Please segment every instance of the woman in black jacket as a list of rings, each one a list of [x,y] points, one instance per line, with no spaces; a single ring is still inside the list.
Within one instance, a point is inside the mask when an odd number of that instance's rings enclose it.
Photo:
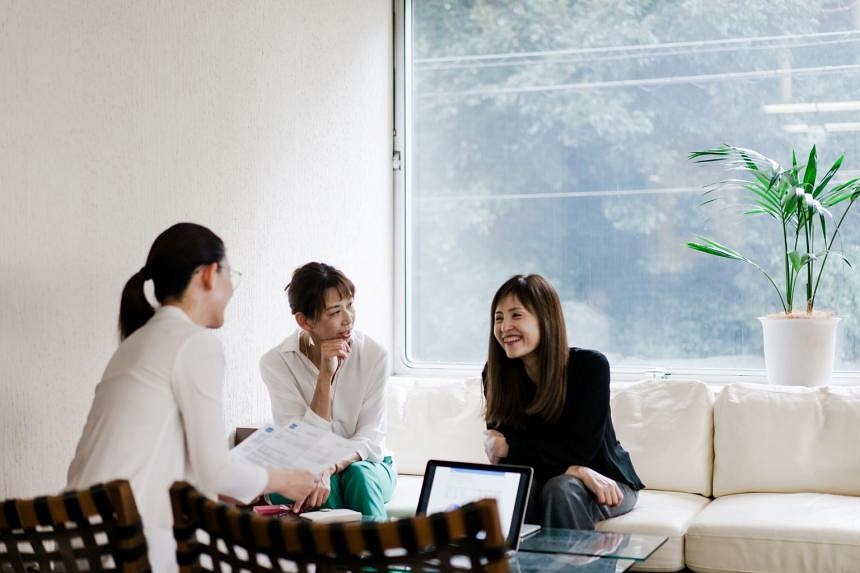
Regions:
[[[604,355],[596,351],[568,347],[561,304],[554,288],[540,275],[517,275],[505,282],[494,295],[491,308],[493,329],[490,334],[488,360],[483,373],[487,434],[485,449],[491,463],[506,463],[531,466],[535,472],[526,521],[544,526],[593,530],[595,522],[629,512],[634,506],[643,487],[626,452],[616,438],[610,415],[609,396],[609,365]]]

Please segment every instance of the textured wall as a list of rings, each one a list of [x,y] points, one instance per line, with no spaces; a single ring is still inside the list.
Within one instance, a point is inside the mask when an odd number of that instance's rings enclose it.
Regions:
[[[292,0],[288,2],[118,2],[41,2],[0,0],[0,465],[0,498],[49,492],[61,488],[98,379],[116,344],[116,319],[121,285],[141,265],[156,234],[174,222],[186,219],[208,225],[225,239],[233,266],[246,275],[228,310],[227,324],[219,333],[227,349],[229,367],[225,411],[229,425],[268,416],[268,400],[257,370],[257,358],[286,334],[293,324],[282,289],[293,267],[316,258],[338,264],[358,284],[358,326],[389,346],[392,340],[391,29],[390,0]]]

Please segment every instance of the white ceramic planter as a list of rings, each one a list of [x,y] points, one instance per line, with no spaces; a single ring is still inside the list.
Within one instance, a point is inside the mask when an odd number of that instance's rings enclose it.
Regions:
[[[772,384],[785,385],[818,386],[830,383],[832,375],[835,349],[836,329],[841,318],[830,315],[807,315],[800,313],[789,316],[778,314],[759,317],[763,329],[764,351],[768,382]]]

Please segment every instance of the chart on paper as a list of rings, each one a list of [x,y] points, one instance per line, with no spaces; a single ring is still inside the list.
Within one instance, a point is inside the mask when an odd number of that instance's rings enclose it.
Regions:
[[[239,459],[270,469],[304,469],[316,474],[320,473],[328,467],[354,453],[357,446],[348,440],[333,433],[329,430],[316,427],[304,422],[293,422],[285,426],[263,426],[231,451],[231,455]]]

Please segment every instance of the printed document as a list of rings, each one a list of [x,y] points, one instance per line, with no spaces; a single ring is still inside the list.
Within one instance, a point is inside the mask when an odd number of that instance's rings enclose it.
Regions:
[[[285,426],[263,426],[229,452],[233,456],[268,469],[305,469],[316,475],[356,451],[356,445],[326,429],[322,429],[304,422],[293,422]]]

